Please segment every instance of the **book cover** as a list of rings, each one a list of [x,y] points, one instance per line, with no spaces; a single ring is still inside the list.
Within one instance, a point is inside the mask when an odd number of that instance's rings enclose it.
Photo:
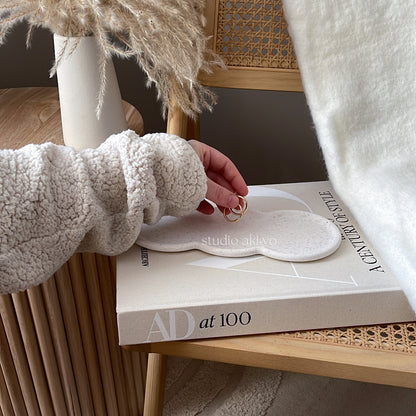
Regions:
[[[117,314],[120,345],[276,332],[410,321],[416,318],[395,277],[375,251],[349,211],[327,181],[257,186],[249,187],[249,207],[264,211],[295,209],[313,212],[331,220],[339,229],[343,240],[335,253],[320,260],[298,263],[281,261],[258,255],[230,258],[211,255],[198,250],[169,253],[150,250],[136,245],[117,259]],[[227,228],[222,235],[209,243],[221,245],[233,244],[232,232]],[[246,238],[261,244],[263,236],[254,229]],[[213,238],[206,234],[205,239]]]

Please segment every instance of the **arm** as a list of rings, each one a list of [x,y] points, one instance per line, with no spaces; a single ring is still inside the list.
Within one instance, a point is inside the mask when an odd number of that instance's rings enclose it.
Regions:
[[[184,215],[194,210],[205,197],[207,189],[205,171],[197,155],[187,142],[174,136],[159,134],[148,135],[140,138],[131,130],[111,137],[97,149],[89,149],[78,152],[71,148],[49,144],[36,146],[30,145],[16,151],[6,150],[0,152],[0,293],[22,290],[46,280],[76,251],[92,251],[110,255],[121,253],[130,247],[136,240],[143,222],[154,223],[163,215]]]

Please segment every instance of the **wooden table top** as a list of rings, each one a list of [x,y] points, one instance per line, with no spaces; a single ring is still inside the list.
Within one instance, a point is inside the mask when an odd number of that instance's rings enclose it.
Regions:
[[[32,87],[28,88],[22,88],[0,89],[0,148],[16,149],[25,145],[32,143],[40,144],[47,142],[52,142],[56,144],[63,144],[63,138],[59,102],[58,89],[55,87]],[[143,135],[143,121],[141,115],[134,107],[123,101],[129,128]]]

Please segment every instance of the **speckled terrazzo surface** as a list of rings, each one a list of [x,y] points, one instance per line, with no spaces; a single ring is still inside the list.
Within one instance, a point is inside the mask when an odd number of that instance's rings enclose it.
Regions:
[[[198,249],[211,254],[228,257],[238,257],[259,254],[279,260],[299,262],[316,260],[330,255],[338,248],[341,241],[341,236],[337,227],[330,221],[318,215],[309,212],[297,210],[280,210],[269,212],[263,212],[250,208],[241,220],[234,223],[227,222],[218,210],[212,215],[208,216],[197,212],[183,218],[165,217],[156,225],[143,227],[137,243],[149,249],[172,252]]]

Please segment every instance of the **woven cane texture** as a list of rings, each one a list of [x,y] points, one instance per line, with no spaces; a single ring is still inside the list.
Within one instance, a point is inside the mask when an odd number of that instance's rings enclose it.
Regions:
[[[289,338],[293,338],[324,343],[338,344],[346,346],[361,347],[365,349],[391,351],[416,354],[416,322],[400,323],[371,326],[367,326],[344,328],[294,332],[281,334],[282,337]]]
[[[292,42],[288,33],[287,24],[284,18],[281,0],[219,0],[215,40],[215,50],[223,59],[227,66],[271,68],[282,69],[298,69],[297,63]]]

